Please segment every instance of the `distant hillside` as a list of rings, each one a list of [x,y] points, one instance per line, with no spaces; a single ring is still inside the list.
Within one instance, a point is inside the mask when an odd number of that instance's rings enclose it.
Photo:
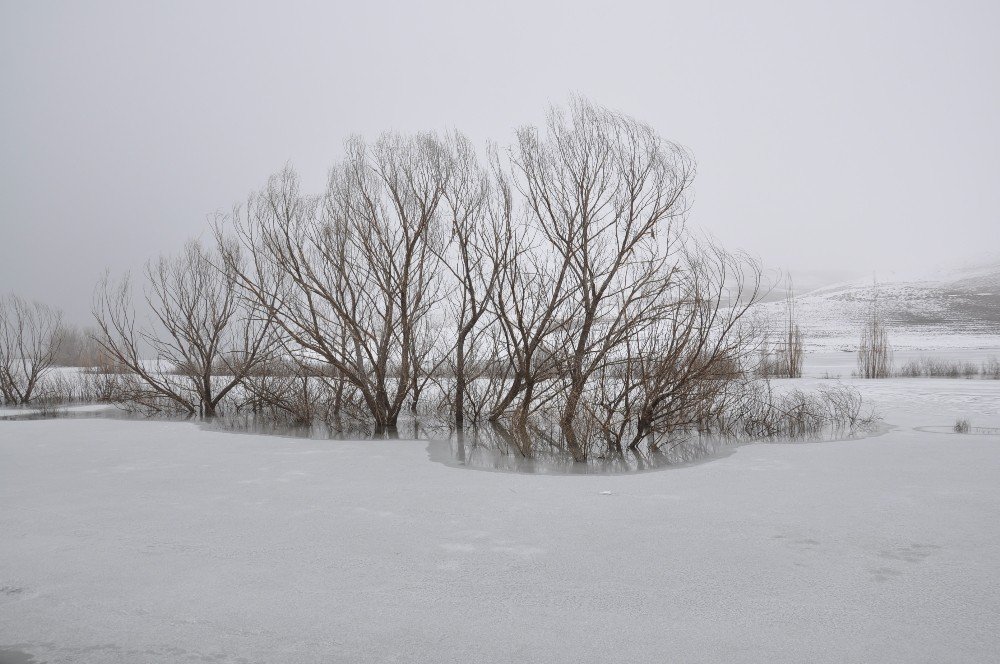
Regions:
[[[1000,260],[971,266],[943,268],[916,274],[888,273],[879,276],[878,290],[881,307],[888,324],[893,345],[900,349],[969,348],[1000,348]],[[856,349],[860,325],[875,291],[871,278],[829,285],[797,296],[796,303],[800,327],[806,335],[807,349]],[[779,321],[784,314],[783,302],[769,302],[761,305],[768,318]]]

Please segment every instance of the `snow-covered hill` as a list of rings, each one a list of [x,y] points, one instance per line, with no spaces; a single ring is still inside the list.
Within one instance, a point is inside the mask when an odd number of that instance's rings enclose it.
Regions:
[[[806,336],[806,350],[852,350],[857,346],[861,322],[877,291],[880,307],[889,326],[891,344],[898,349],[926,350],[959,348],[1000,348],[1000,258],[970,265],[935,268],[917,273],[880,273],[871,278],[834,284],[797,295],[795,305],[800,326]],[[780,320],[784,315],[784,302],[768,302],[761,307],[772,320]]]

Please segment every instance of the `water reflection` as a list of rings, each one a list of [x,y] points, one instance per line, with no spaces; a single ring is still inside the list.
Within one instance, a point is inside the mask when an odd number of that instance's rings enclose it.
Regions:
[[[508,428],[498,425],[483,425],[454,431],[448,439],[431,440],[428,445],[429,459],[452,466],[495,471],[540,474],[604,474],[644,472],[716,458],[729,453],[734,447],[735,442],[696,434],[681,436],[656,446],[645,445],[614,451],[591,452],[585,461],[576,461],[557,436],[547,435],[544,430],[531,432],[527,435],[517,435]]]
[[[728,455],[739,445],[759,441],[712,435],[692,431],[647,438],[641,444],[619,450],[598,440],[591,440],[585,461],[576,461],[567,449],[557,423],[534,422],[528,429],[517,432],[501,424],[485,424],[458,429],[447,421],[432,417],[401,418],[396,427],[380,429],[361,421],[319,421],[305,422],[281,421],[249,414],[239,414],[202,419],[179,416],[146,417],[116,408],[98,410],[60,409],[2,415],[0,420],[16,420],[105,418],[164,421],[192,421],[211,431],[342,441],[375,440],[423,440],[428,442],[427,449],[430,460],[455,467],[505,472],[544,474],[603,474],[643,472],[706,461]],[[767,442],[795,442],[851,439],[876,434],[877,429],[863,432],[829,429],[812,435],[795,438],[769,438]]]

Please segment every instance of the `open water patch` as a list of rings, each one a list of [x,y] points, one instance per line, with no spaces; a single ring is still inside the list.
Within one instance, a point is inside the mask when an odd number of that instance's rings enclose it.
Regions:
[[[800,436],[778,436],[759,438],[725,436],[689,431],[644,438],[639,445],[615,447],[593,440],[583,460],[573,455],[567,447],[556,423],[543,423],[519,434],[500,424],[473,425],[458,429],[454,424],[437,417],[402,417],[396,427],[379,429],[363,422],[306,422],[276,421],[272,418],[245,413],[204,418],[189,416],[145,415],[112,407],[76,406],[67,408],[28,410],[15,414],[8,412],[0,417],[0,421],[60,419],[114,419],[134,421],[156,421],[191,422],[208,431],[330,441],[426,441],[428,460],[451,467],[484,471],[556,475],[631,474],[688,466],[725,457],[741,446],[754,443],[813,443],[868,438],[885,432],[887,427],[879,425],[856,429],[829,427]]]

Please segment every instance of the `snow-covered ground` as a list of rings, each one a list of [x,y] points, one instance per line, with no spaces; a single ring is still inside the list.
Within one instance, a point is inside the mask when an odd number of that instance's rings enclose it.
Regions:
[[[978,426],[1000,426],[1000,380],[897,379],[857,383],[893,428],[882,436],[849,442],[750,445],[705,463],[638,475],[562,476],[475,472],[428,461],[425,441],[334,442],[213,432],[192,424],[95,419],[0,422],[0,662],[623,662],[983,662],[1000,660],[1000,436],[945,433],[959,416]],[[803,388],[829,382],[807,377]]]
[[[959,348],[920,350],[910,349],[894,349],[892,353],[893,359],[893,370],[898,371],[909,362],[919,362],[923,359],[938,361],[948,364],[971,364],[979,371],[983,364],[994,359],[1000,360],[1000,338],[996,338],[995,345],[979,348]],[[804,358],[803,377],[849,379],[857,370],[857,352],[853,351],[830,351],[806,353]]]

